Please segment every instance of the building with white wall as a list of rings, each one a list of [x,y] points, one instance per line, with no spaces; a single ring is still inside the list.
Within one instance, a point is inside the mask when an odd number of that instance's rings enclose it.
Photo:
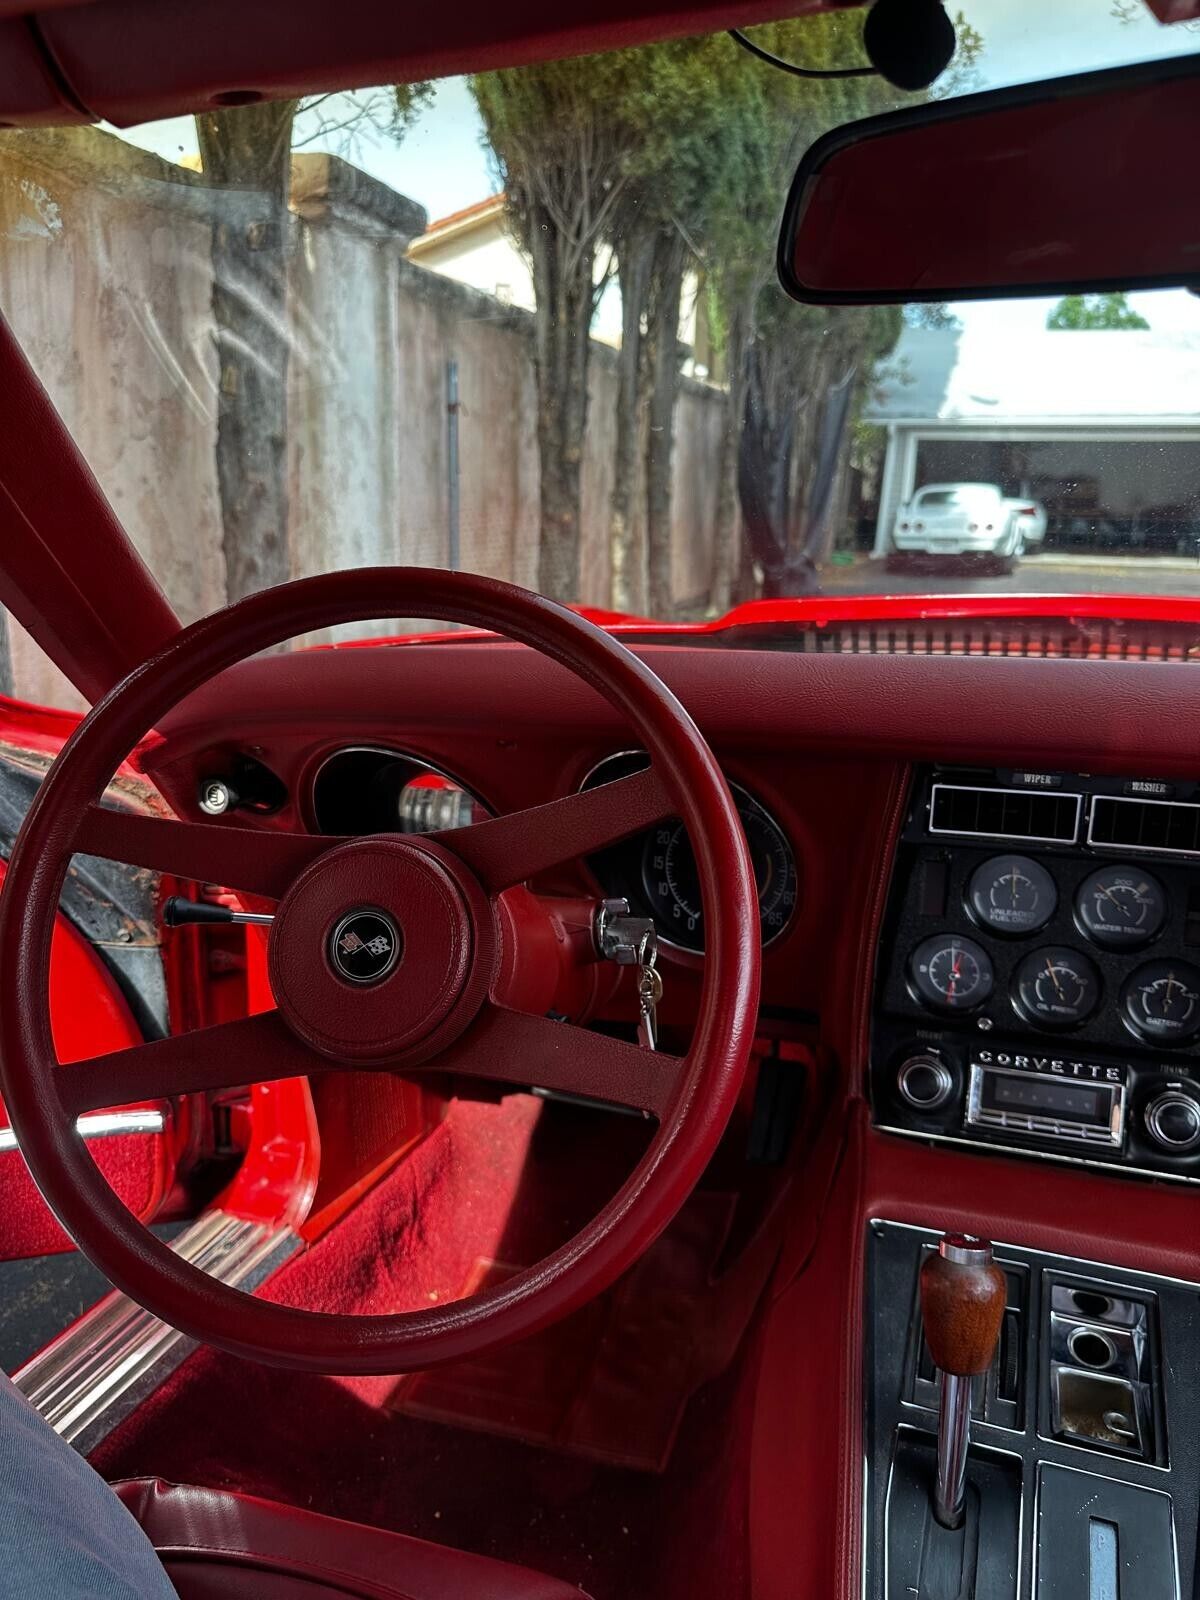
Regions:
[[[1049,516],[1048,548],[1105,549],[1138,548],[1150,553],[1177,554],[1200,548],[1200,335],[1182,333],[1041,330],[1017,337],[969,318],[961,329],[905,329],[896,350],[882,365],[863,419],[887,430],[874,552],[887,554],[897,510],[917,487],[933,482],[996,482],[1004,493],[1039,500]]]

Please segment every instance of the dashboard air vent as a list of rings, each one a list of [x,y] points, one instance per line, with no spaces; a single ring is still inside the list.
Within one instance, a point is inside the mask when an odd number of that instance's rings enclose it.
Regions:
[[[1015,840],[1074,843],[1078,835],[1081,798],[1078,794],[942,784],[933,784],[929,828],[932,833]]]
[[[1200,805],[1188,803],[1107,796],[1096,796],[1093,802],[1087,843],[1102,848],[1111,848],[1123,851],[1150,851],[1200,856]]]

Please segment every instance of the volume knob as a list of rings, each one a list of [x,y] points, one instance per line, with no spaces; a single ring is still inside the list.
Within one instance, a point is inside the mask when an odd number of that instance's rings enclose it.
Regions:
[[[954,1091],[954,1077],[947,1065],[939,1057],[929,1054],[921,1054],[906,1059],[897,1070],[897,1088],[903,1099],[913,1108],[923,1111],[937,1110],[947,1103]]]
[[[1186,1153],[1200,1145],[1200,1100],[1186,1090],[1172,1087],[1157,1095],[1146,1107],[1144,1117],[1147,1130],[1159,1145],[1174,1154]]]

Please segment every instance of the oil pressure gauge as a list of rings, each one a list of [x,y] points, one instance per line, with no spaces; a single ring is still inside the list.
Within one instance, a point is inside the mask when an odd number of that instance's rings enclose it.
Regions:
[[[1101,992],[1101,980],[1097,969],[1088,957],[1068,947],[1048,946],[1034,951],[1022,961],[1015,974],[1013,999],[1017,1009],[1036,1026],[1054,1029],[1074,1027],[1083,1021],[1095,1010]]]
[[[1135,948],[1147,943],[1160,931],[1167,914],[1166,895],[1160,883],[1153,876],[1137,867],[1117,864],[1100,868],[1085,879],[1077,891],[1075,907],[1077,923],[1090,940],[1103,948],[1118,950]]]

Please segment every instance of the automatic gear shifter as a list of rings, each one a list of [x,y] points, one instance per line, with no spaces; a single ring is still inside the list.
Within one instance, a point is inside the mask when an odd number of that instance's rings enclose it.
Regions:
[[[936,1252],[928,1255],[920,1270],[920,1296],[925,1336],[931,1356],[942,1376],[938,1437],[937,1472],[934,1506],[936,1519],[951,1530],[962,1525],[966,1478],[972,1379],[990,1368],[996,1350],[1005,1308],[1006,1284],[1003,1272],[993,1263],[991,1244],[961,1233],[946,1233],[940,1241]]]

